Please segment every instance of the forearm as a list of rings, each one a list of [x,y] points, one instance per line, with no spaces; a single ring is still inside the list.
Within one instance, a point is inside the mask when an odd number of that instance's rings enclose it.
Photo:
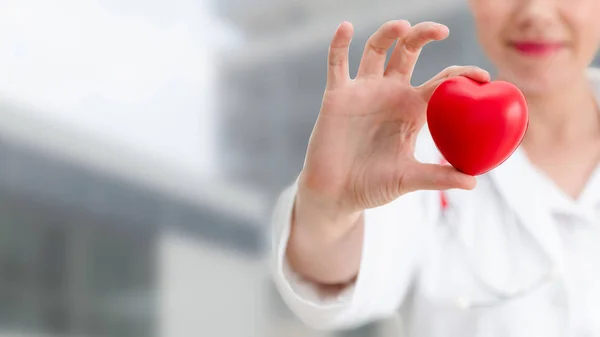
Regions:
[[[332,212],[330,208],[321,203],[307,192],[298,192],[296,199],[292,219],[292,225],[287,250],[287,258],[291,268],[298,274],[308,280],[322,286],[323,290],[334,290],[353,281],[356,277],[360,267],[364,235],[364,219],[363,212],[344,213]]]

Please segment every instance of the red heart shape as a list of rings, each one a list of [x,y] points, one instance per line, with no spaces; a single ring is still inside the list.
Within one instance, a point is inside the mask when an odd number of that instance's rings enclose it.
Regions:
[[[427,113],[427,120],[429,129],[434,142],[440,152],[451,165],[463,173],[475,176],[488,172],[501,164],[510,157],[520,144],[528,127],[528,113],[526,100],[520,90],[512,84],[502,81],[494,81],[487,83],[480,83],[462,76],[458,76],[446,80],[436,88],[428,104]]]

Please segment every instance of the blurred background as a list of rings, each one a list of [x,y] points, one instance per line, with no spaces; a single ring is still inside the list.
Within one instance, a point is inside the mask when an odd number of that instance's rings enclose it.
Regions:
[[[365,40],[381,24],[389,19],[434,20],[450,26],[451,38],[427,47],[419,62],[414,80],[416,85],[452,64],[474,64],[490,69],[474,39],[472,22],[462,0],[37,0],[0,0],[0,336],[157,337],[201,336],[230,337],[318,337],[327,335],[306,328],[290,314],[273,288],[267,268],[269,216],[278,192],[291,183],[301,169],[306,145],[319,108],[325,80],[328,43],[337,25],[344,20],[354,22],[356,33],[350,57],[355,72]],[[394,337],[399,322],[394,319],[331,336]]]

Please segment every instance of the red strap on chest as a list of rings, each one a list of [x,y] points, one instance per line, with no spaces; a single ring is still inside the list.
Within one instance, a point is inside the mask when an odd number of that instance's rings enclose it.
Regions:
[[[442,212],[443,212],[448,208],[448,204],[447,193],[444,191],[440,191],[440,204]],[[441,165],[447,165],[448,163],[443,157],[440,162]]]

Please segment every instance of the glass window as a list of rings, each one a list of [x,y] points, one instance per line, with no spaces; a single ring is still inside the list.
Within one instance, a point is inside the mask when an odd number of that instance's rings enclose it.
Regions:
[[[129,230],[125,228],[111,228],[97,226],[90,229],[86,246],[85,281],[87,303],[85,323],[86,327],[85,332],[91,336],[109,337],[143,337],[152,336],[154,325],[155,306],[153,304],[155,292],[155,241],[151,234],[136,230]]]
[[[58,212],[29,201],[3,198],[0,192],[0,329],[67,336],[78,335],[105,337],[151,337],[154,330],[156,284],[154,274],[156,260],[154,247],[155,239],[150,230],[111,220],[84,218],[77,214],[77,210],[62,209]]]
[[[69,330],[67,282],[67,263],[68,231],[64,227],[49,225],[50,219],[43,216],[41,209],[27,207],[2,198],[0,209],[0,328],[30,331],[43,331],[57,333],[65,333]]]

